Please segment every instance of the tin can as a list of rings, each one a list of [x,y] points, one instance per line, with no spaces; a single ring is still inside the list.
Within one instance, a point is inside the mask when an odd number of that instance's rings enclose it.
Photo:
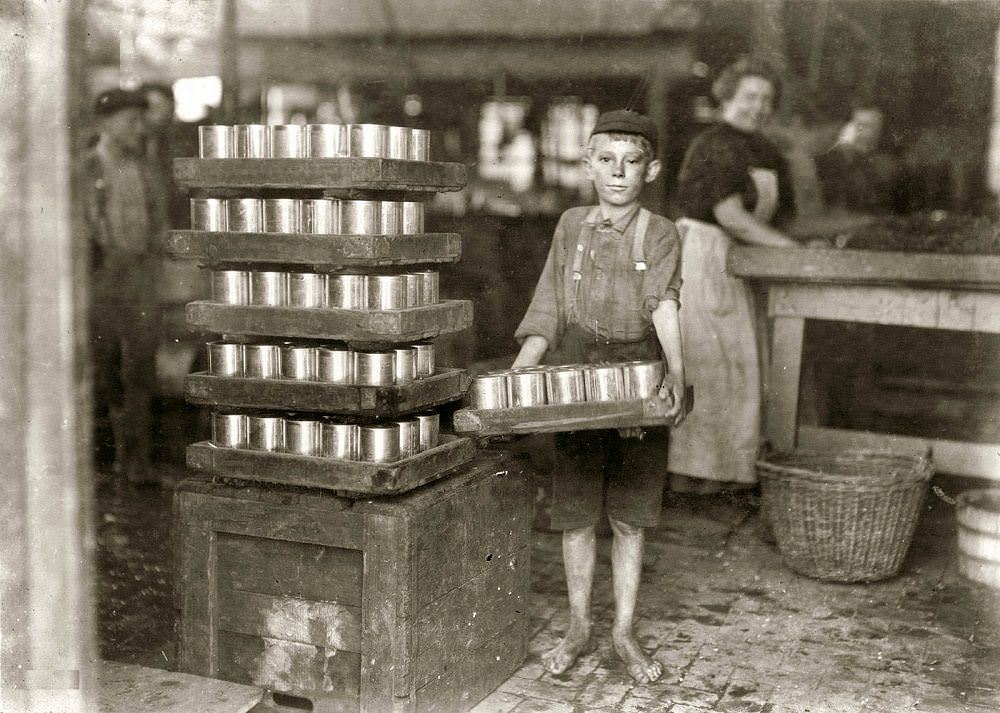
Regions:
[[[419,438],[419,451],[424,451],[432,449],[438,445],[440,436],[440,417],[438,413],[422,414],[415,417],[418,422]]]
[[[329,422],[324,422],[322,426],[323,456],[334,459],[354,461],[360,459],[359,427],[354,424],[349,424]]]
[[[351,235],[376,235],[381,233],[381,210],[380,201],[366,200],[341,200],[340,205],[340,233]]]
[[[624,398],[628,400],[645,399],[656,395],[663,380],[665,370],[663,360],[637,360],[625,362],[622,366],[624,385]]]
[[[399,449],[401,458],[411,457],[419,452],[420,446],[419,422],[415,419],[406,419],[395,422],[399,430]]]
[[[329,281],[330,291],[329,306],[337,308],[355,310],[368,310],[368,275],[360,275],[346,274],[344,275],[331,275]]]
[[[424,344],[416,344],[414,347],[416,354],[416,378],[423,378],[433,376],[435,372],[435,352],[434,345],[430,343]]]
[[[368,275],[368,308],[372,310],[397,310],[402,309],[406,306],[405,295],[405,285],[402,275]]]
[[[288,306],[288,301],[289,286],[288,273],[277,271],[252,271],[250,275],[250,304],[265,306]]]
[[[250,449],[265,451],[276,452],[284,450],[285,444],[285,421],[282,417],[276,416],[252,415],[247,417],[248,427],[248,445]]]
[[[388,126],[373,124],[348,124],[350,157],[365,157],[382,158],[386,157],[388,149]]]
[[[212,271],[211,282],[211,292],[213,301],[218,303],[234,305],[245,305],[250,303],[250,273],[246,271],[226,270]]]
[[[216,446],[226,448],[246,448],[248,444],[248,428],[247,417],[242,414],[231,414],[214,412],[211,418],[212,443]]]
[[[380,230],[381,234],[390,235],[400,234],[402,230],[402,203],[394,201],[380,201]]]
[[[403,201],[401,209],[401,233],[407,235],[420,234],[424,232],[424,227],[425,207],[423,202],[415,201]]]
[[[190,202],[191,222],[192,229],[205,231],[222,232],[227,230],[227,208],[225,199],[209,198],[192,198]]]
[[[478,409],[497,409],[508,408],[510,404],[508,381],[508,372],[498,372],[479,376],[473,379],[469,392],[469,397],[472,407]]]
[[[385,155],[388,158],[405,160],[409,159],[409,154],[411,135],[411,131],[408,127],[389,126],[387,129],[387,151]]]
[[[588,367],[587,386],[587,400],[604,402],[622,400],[624,396],[623,373],[620,365],[596,365]]]
[[[318,355],[318,380],[329,383],[346,385],[355,383],[355,354],[352,350],[329,347],[319,347],[317,351]]]
[[[361,459],[368,462],[391,463],[400,460],[400,438],[398,425],[394,424],[361,426],[359,430],[360,452]]]
[[[242,377],[244,373],[244,344],[217,341],[207,343],[208,361],[208,372],[214,375],[225,377]]]
[[[415,348],[411,347],[402,347],[394,349],[395,361],[395,376],[394,383],[399,384],[404,384],[412,382],[417,376],[417,352]]]
[[[546,401],[546,387],[545,370],[541,369],[513,370],[508,377],[509,403],[511,408],[544,405]]]
[[[243,198],[241,199],[230,199],[226,200],[227,224],[227,230],[235,232],[261,232],[263,225],[263,217],[262,200],[255,198]]]
[[[269,344],[246,344],[244,348],[244,373],[247,378],[260,379],[281,379],[282,371],[281,348],[277,345]]]
[[[345,125],[337,124],[311,124],[306,126],[308,156],[314,158],[327,158],[348,156],[349,152],[347,134]]]
[[[410,139],[408,156],[410,160],[425,161],[430,160],[430,131],[425,129],[417,129],[415,128],[410,130]]]
[[[339,233],[339,206],[338,201],[331,199],[303,199],[301,203],[301,212],[302,232],[310,234],[330,235]]]
[[[270,233],[300,233],[300,203],[297,199],[287,198],[271,198],[262,200],[263,208],[263,231]]]
[[[356,383],[360,385],[377,386],[392,386],[395,382],[395,352],[356,352]]]
[[[239,158],[265,158],[267,154],[267,126],[260,124],[242,124],[233,126],[235,152],[234,157]]]
[[[403,280],[405,300],[403,305],[407,308],[420,307],[423,303],[423,278],[421,273],[407,273],[400,276]]]
[[[293,307],[313,309],[327,308],[329,296],[328,275],[320,273],[308,273],[292,272],[288,274],[289,290],[289,305]]]
[[[300,158],[305,157],[305,134],[303,125],[293,124],[289,125],[271,125],[267,127],[268,151],[268,158]]]
[[[233,127],[228,125],[207,125],[198,127],[199,153],[199,158],[235,158]]]
[[[436,271],[422,271],[416,274],[420,276],[421,286],[421,291],[420,304],[425,305],[431,305],[436,304],[440,301],[439,290],[439,273]]]
[[[323,452],[323,436],[322,425],[320,421],[311,419],[285,419],[285,450],[290,453],[306,456],[321,456]]]
[[[548,403],[557,404],[579,403],[586,401],[586,380],[582,369],[575,367],[552,368],[545,372]]]
[[[318,372],[318,353],[314,347],[289,345],[281,348],[281,368],[282,378],[300,381],[309,381],[316,380]]]

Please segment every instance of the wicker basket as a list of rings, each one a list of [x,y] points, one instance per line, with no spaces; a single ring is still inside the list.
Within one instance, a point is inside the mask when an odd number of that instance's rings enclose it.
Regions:
[[[798,573],[821,580],[841,582],[873,581],[891,577],[899,571],[911,542],[933,469],[929,458],[867,451],[830,453],[795,452],[771,455],[756,464],[762,486],[764,515],[771,523],[779,549],[786,563]]]

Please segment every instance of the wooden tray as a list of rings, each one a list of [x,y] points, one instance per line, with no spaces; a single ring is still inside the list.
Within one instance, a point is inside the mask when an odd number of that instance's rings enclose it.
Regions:
[[[465,329],[472,325],[472,302],[465,300],[445,300],[437,304],[400,310],[379,311],[375,310],[316,309],[231,305],[202,301],[190,302],[185,310],[189,325],[217,333],[326,339],[362,344],[414,342]]]
[[[460,399],[470,385],[470,378],[464,369],[438,369],[434,375],[401,385],[383,386],[342,385],[311,381],[220,377],[203,372],[187,374],[185,380],[185,396],[189,402],[202,405],[350,414],[379,417],[397,415],[421,410]]]
[[[386,464],[355,461],[343,461],[324,458],[232,448],[219,448],[206,441],[195,443],[187,447],[187,464],[190,468],[236,479],[333,490],[345,495],[380,495],[405,492],[440,478],[449,471],[473,459],[477,451],[471,439],[441,434],[439,445],[409,458]]]
[[[227,264],[268,263],[322,266],[326,268],[407,265],[426,263],[454,263],[461,257],[461,236],[450,233],[428,233],[412,235],[338,235],[226,232],[171,230],[164,242],[164,251],[175,258],[196,259],[210,265]]]
[[[464,408],[455,412],[453,424],[456,432],[479,436],[511,435],[638,427],[667,427],[664,415],[668,409],[667,402],[655,396],[645,400],[546,405],[503,409],[480,409]],[[693,405],[694,396],[693,387],[688,386],[686,391],[688,412]]]
[[[176,158],[173,163],[174,176],[178,186],[191,189],[217,188],[266,189],[362,189],[384,191],[445,192],[461,190],[465,185],[469,176],[465,164],[373,158],[332,158],[222,159]]]

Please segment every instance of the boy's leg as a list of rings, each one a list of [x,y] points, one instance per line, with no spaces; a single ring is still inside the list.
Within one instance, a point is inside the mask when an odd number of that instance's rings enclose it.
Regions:
[[[590,616],[592,584],[596,557],[596,539],[594,526],[563,531],[563,553],[569,601],[569,625],[563,639],[552,649],[542,656],[543,667],[551,673],[563,673],[573,665],[577,659],[590,646],[591,622]]]
[[[615,616],[612,633],[614,647],[633,679],[642,684],[654,682],[660,678],[663,672],[662,665],[645,654],[636,640],[634,633],[634,616],[641,574],[644,542],[644,529],[610,518],[611,527],[614,533],[612,548],[612,570],[615,599]]]

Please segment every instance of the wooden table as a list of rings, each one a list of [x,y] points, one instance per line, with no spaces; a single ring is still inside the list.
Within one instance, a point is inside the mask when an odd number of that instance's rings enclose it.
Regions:
[[[769,316],[773,321],[771,362],[767,389],[765,430],[768,438],[776,448],[875,448],[920,449],[931,446],[938,471],[1000,480],[1000,445],[911,437],[824,427],[800,423],[799,408],[804,326],[807,319],[815,319],[1000,334],[1000,256],[951,255],[850,250],[737,247],[729,252],[728,267],[732,274],[767,284]]]

